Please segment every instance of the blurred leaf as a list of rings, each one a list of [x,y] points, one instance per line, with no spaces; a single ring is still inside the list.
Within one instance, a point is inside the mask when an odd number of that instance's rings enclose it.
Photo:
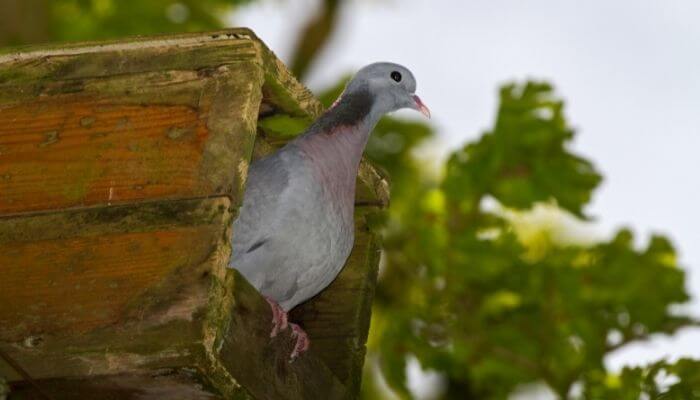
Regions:
[[[668,363],[664,361],[660,361],[645,367],[624,368],[619,374],[613,374],[598,370],[587,373],[584,383],[584,391],[581,399],[606,399],[637,400],[643,398],[665,400],[687,400],[700,398],[700,360],[681,359],[674,363]]]
[[[336,26],[336,22],[340,9],[343,4],[343,0],[323,0],[319,2],[319,7],[306,24],[299,34],[297,40],[293,53],[293,57],[290,63],[292,72],[302,81],[305,77],[312,63],[317,57],[332,36]]]
[[[590,163],[568,151],[566,145],[574,136],[573,130],[567,125],[563,113],[563,102],[554,97],[551,86],[545,83],[529,82],[523,85],[505,85],[500,92],[500,103],[494,129],[484,134],[479,141],[467,145],[451,157],[447,166],[448,175],[445,181],[445,188],[449,195],[466,207],[473,208],[474,196],[492,195],[503,204],[509,207],[524,209],[532,207],[535,202],[544,202],[554,199],[560,207],[582,217],[582,208],[590,199],[592,190],[600,183],[601,177]]]
[[[294,137],[306,130],[306,128],[310,125],[310,121],[304,118],[297,118],[282,114],[277,114],[275,115],[258,120],[258,125],[268,136],[276,138],[282,138],[286,139]]]
[[[3,400],[7,398],[7,397],[10,393],[10,389],[8,384],[5,378],[1,376],[0,377],[0,400]]]
[[[396,394],[403,398],[411,398],[410,393],[407,388],[406,367],[406,359],[407,355],[404,349],[398,348],[386,348],[390,351],[382,351],[380,354],[380,364],[384,373],[384,377]],[[380,345],[381,348],[385,348],[385,346],[396,346],[398,342],[391,340],[385,340],[392,335],[402,335],[406,333],[405,331],[399,331],[399,324],[392,324],[387,327],[387,334]]]
[[[212,30],[226,26],[224,18],[236,6],[250,2],[250,0],[151,0],[147,1],[135,0],[52,0],[50,1],[32,1],[31,8],[18,16],[27,20],[17,26],[29,25],[38,31],[46,30],[48,34],[44,37],[28,36],[13,36],[13,32],[4,32],[0,29],[0,44],[25,44],[37,41],[75,41],[122,37],[124,36]],[[42,19],[35,19],[36,15],[47,16]]]

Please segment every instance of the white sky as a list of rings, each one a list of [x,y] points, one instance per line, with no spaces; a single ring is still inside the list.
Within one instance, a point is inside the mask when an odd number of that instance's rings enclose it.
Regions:
[[[439,129],[440,146],[446,151],[474,138],[493,122],[498,84],[514,79],[543,78],[553,82],[567,102],[567,115],[579,132],[573,149],[593,161],[606,177],[588,212],[599,218],[601,232],[607,233],[623,225],[632,226],[645,242],[652,231],[671,236],[689,275],[689,288],[695,300],[690,310],[700,317],[700,238],[698,205],[700,201],[700,26],[700,1],[694,0],[527,0],[354,0],[347,6],[337,34],[313,70],[309,83],[312,89],[322,88],[340,75],[374,61],[394,61],[408,66],[418,79],[418,93],[432,111],[434,125]],[[286,62],[296,33],[318,0],[265,0],[239,10],[232,18],[232,25],[250,27]],[[700,358],[700,329],[687,330],[671,338],[657,338],[650,343],[629,346],[606,360],[609,367],[616,369],[625,364],[640,364],[663,357],[693,356]]]

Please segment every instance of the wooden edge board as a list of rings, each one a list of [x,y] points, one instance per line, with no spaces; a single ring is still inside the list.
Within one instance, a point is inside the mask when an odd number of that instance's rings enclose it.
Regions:
[[[249,28],[230,28],[221,30],[207,32],[137,36],[114,39],[91,41],[60,43],[38,44],[34,45],[10,47],[0,49],[0,64],[9,61],[25,60],[54,55],[72,55],[116,50],[121,51],[142,48],[147,48],[167,46],[196,46],[215,41],[222,41],[240,39],[247,39],[262,42]]]

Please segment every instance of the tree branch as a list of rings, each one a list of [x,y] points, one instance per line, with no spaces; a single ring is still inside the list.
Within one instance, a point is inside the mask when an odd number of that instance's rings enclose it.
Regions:
[[[342,0],[323,0],[316,16],[311,19],[300,33],[296,44],[294,50],[291,63],[291,69],[294,74],[299,80],[303,80],[309,69],[309,67],[329,40],[334,30],[337,17]]]

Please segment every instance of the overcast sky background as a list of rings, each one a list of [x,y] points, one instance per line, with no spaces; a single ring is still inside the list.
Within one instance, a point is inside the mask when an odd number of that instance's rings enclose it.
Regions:
[[[571,0],[354,0],[343,10],[337,34],[312,71],[307,83],[312,90],[334,83],[339,76],[373,61],[394,61],[408,66],[418,79],[418,93],[433,112],[432,122],[438,129],[441,154],[474,138],[493,122],[498,84],[514,79],[541,78],[551,81],[567,102],[566,113],[578,132],[573,149],[594,162],[606,178],[587,213],[599,218],[600,233],[608,233],[624,225],[632,226],[644,245],[650,233],[658,231],[673,238],[689,276],[689,288],[694,298],[690,312],[700,317],[700,238],[698,205],[700,201],[700,29],[700,0],[589,0],[584,2]],[[232,25],[251,27],[282,60],[288,61],[295,36],[318,0],[264,0],[238,10],[231,19]],[[673,337],[656,338],[650,343],[628,346],[607,359],[607,365],[615,370],[626,364],[642,364],[668,355],[671,359],[686,355],[700,358],[700,329],[688,329]]]

